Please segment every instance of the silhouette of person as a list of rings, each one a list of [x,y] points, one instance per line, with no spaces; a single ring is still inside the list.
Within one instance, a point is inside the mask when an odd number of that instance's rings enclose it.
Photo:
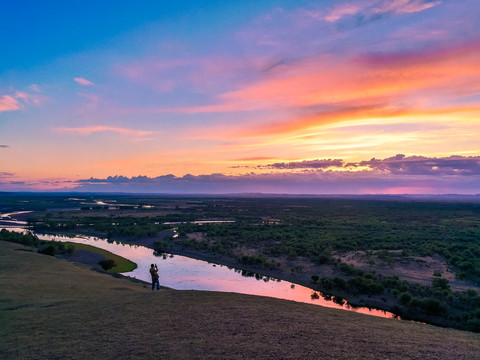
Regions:
[[[150,272],[152,280],[152,292],[155,288],[155,285],[158,291],[160,288],[159,281],[158,268],[156,264],[151,264]]]

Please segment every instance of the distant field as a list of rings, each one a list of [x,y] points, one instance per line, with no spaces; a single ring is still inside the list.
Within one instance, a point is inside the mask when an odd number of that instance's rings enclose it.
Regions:
[[[476,359],[480,353],[480,335],[472,333],[396,320],[378,318],[360,314],[275,299],[236,294],[193,291],[178,291],[166,289],[153,292],[143,283],[114,278],[109,275],[94,272],[66,261],[28,251],[20,245],[0,241],[0,287],[2,291],[0,305],[0,359],[238,359],[315,359],[319,358],[376,360],[381,359]]]

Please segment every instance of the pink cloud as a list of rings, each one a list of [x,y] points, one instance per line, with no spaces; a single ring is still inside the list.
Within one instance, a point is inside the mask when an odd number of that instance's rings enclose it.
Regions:
[[[23,92],[16,92],[15,94],[15,98],[20,99],[26,104],[32,104],[38,106],[42,103],[47,100],[47,97],[45,96],[34,94],[34,95]]]
[[[388,13],[401,14],[414,13],[429,9],[442,3],[442,1],[407,0],[376,0],[372,1],[361,1],[345,3],[337,5],[324,15],[321,15],[317,12],[308,13],[311,17],[320,18],[328,22],[335,22],[347,15],[353,15],[360,14],[369,17],[376,15]]]
[[[9,111],[13,111],[23,109],[24,105],[34,105],[39,106],[43,102],[47,100],[46,96],[35,94],[36,95],[29,94],[25,92],[18,91],[11,95],[5,95],[0,97],[0,112]]]
[[[257,125],[249,126],[247,131],[235,129],[236,135],[261,135],[297,131],[329,123],[359,120],[367,118],[381,118],[386,119],[403,115],[413,116],[454,113],[458,111],[468,111],[465,103],[463,107],[454,102],[463,96],[478,93],[480,57],[480,42],[472,41],[467,43],[417,51],[379,54],[375,53],[343,58],[332,55],[319,55],[295,61],[275,62],[258,59],[249,63],[250,69],[266,68],[245,85],[239,85],[237,89],[219,94],[213,102],[202,106],[154,108],[128,108],[116,110],[118,114],[144,114],[179,113],[183,114],[244,112],[263,109],[288,110],[290,114],[274,120],[263,119]],[[205,61],[203,68],[215,79],[214,73],[228,72],[227,66],[234,67],[234,63]],[[440,99],[443,107],[435,107],[432,102]],[[478,105],[470,108],[477,113]],[[272,66],[264,68],[268,62]]]
[[[438,5],[442,3],[442,1],[425,2],[424,0],[390,0],[384,1],[378,7],[374,9],[373,13],[378,13],[393,12],[399,14],[413,13],[422,11],[433,7]]]
[[[75,79],[74,77],[74,81],[75,81],[81,85],[86,86],[90,86],[95,84],[90,81],[83,78],[76,77]]]
[[[64,127],[59,127],[54,130],[61,132],[74,133],[84,135],[89,135],[93,133],[100,132],[113,132],[125,135],[130,135],[136,137],[142,137],[153,134],[153,132],[149,131],[133,130],[133,129],[114,127],[98,125],[99,126],[81,127],[74,128]]]
[[[0,112],[8,111],[12,111],[20,109],[20,105],[16,99],[11,96],[7,95],[3,95],[5,96],[0,97]]]
[[[334,22],[346,15],[353,15],[360,11],[362,9],[361,8],[360,4],[350,3],[347,3],[339,5],[333,9],[327,14],[325,15],[323,19],[328,22]],[[318,14],[316,17],[319,18]]]

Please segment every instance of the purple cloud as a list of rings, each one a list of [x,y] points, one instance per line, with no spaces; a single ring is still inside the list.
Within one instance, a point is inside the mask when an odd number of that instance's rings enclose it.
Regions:
[[[92,178],[78,181],[75,191],[94,191],[179,194],[273,193],[280,194],[454,194],[471,194],[480,193],[480,157],[470,157],[454,156],[443,158],[430,158],[418,156],[407,157],[401,154],[387,159],[373,159],[356,163],[345,163],[341,160],[314,160],[310,161],[272,164],[272,172],[267,174],[252,173],[232,176],[222,174],[174,176],[170,174],[157,177],[138,176],[130,178],[123,176],[113,176],[102,179]],[[307,172],[276,172],[275,170],[293,170],[309,168],[314,170]],[[332,166],[344,167],[341,171],[326,169]],[[351,170],[359,167],[365,168],[359,171]]]
[[[407,157],[401,153],[393,157],[384,159],[373,159],[354,164],[355,163],[347,164],[347,166],[366,166],[374,170],[385,171],[392,174],[415,175],[432,175],[436,176],[453,175],[480,175],[480,156],[472,157],[454,156],[439,158],[431,158],[420,156],[413,156]]]
[[[265,168],[274,169],[323,169],[331,167],[343,167],[344,163],[342,159],[325,159],[321,160],[315,159],[317,160],[307,160],[294,162],[284,163],[275,163],[264,166]]]

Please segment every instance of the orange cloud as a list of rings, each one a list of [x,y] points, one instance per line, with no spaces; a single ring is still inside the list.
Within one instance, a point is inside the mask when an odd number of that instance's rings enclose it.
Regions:
[[[126,109],[117,112],[122,113],[164,113],[173,112],[186,114],[249,111],[269,109],[298,109],[312,107],[324,107],[323,112],[330,112],[329,108],[345,108],[344,113],[364,107],[378,106],[411,108],[426,104],[430,106],[439,99],[443,103],[454,101],[459,97],[475,94],[479,92],[477,84],[480,83],[480,41],[450,47],[413,53],[375,54],[365,55],[352,58],[341,58],[331,55],[324,55],[297,61],[282,63],[266,72],[263,77],[250,85],[218,96],[219,103],[195,107]]]
[[[278,75],[264,80],[247,88],[225,94],[221,96],[225,103],[246,104],[255,104],[259,107],[269,105],[277,107],[300,107],[351,101],[377,102],[378,98],[391,101],[403,100],[411,93],[420,93],[420,95],[429,96],[431,92],[446,91],[456,92],[461,91],[478,90],[476,85],[480,79],[480,43],[469,46],[443,50],[436,53],[427,52],[418,54],[362,57],[354,59],[339,59],[335,57],[324,57],[302,61],[287,67]]]
[[[256,136],[273,135],[282,133],[297,132],[315,128],[326,125],[347,122],[352,126],[352,122],[358,122],[370,119],[374,119],[374,123],[390,122],[393,119],[398,119],[402,122],[418,122],[426,121],[434,116],[450,115],[455,117],[460,121],[469,123],[476,118],[468,114],[480,114],[480,106],[466,106],[444,107],[433,109],[403,108],[379,104],[375,105],[361,107],[343,108],[331,111],[322,112],[312,115],[300,116],[285,122],[264,124],[249,128],[238,134],[240,136]],[[441,119],[437,117],[436,120],[438,123]]]

